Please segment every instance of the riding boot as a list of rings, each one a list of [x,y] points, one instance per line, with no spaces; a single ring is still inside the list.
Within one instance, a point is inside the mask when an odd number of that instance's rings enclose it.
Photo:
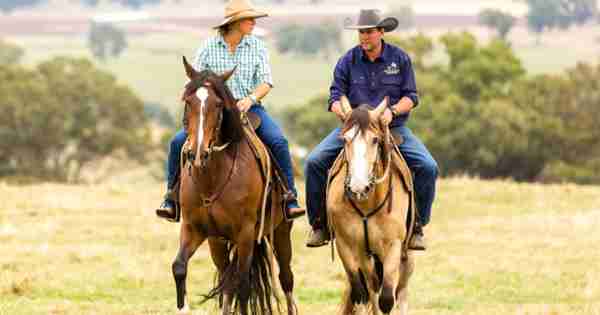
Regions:
[[[180,222],[180,209],[178,201],[177,191],[179,187],[178,181],[173,188],[169,189],[165,195],[164,200],[161,205],[156,211],[156,215],[167,220],[171,222]]]
[[[306,246],[311,248],[320,247],[328,244],[331,238],[328,230],[324,228],[317,228],[315,229],[311,229],[308,239],[306,243]]]
[[[422,226],[419,222],[416,222],[414,229],[413,234],[409,242],[408,250],[417,250],[422,251],[426,250],[426,244]]]
[[[295,194],[289,191],[283,195],[286,201],[285,213],[284,214],[287,220],[292,220],[298,218],[302,216],[306,213],[306,210],[300,207],[297,201]]]

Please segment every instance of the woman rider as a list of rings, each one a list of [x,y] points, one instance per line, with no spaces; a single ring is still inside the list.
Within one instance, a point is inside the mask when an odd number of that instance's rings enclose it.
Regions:
[[[255,10],[247,0],[231,0],[225,8],[225,20],[215,27],[219,33],[208,39],[197,52],[194,65],[197,71],[208,70],[221,74],[236,67],[236,71],[226,83],[237,102],[238,109],[243,112],[249,111],[259,116],[261,120],[261,125],[256,131],[257,135],[271,151],[286,177],[288,185],[294,195],[294,199],[288,200],[286,209],[288,218],[296,218],[304,214],[305,210],[299,207],[296,197],[297,191],[295,186],[288,142],[277,123],[272,119],[261,104],[261,100],[269,93],[273,86],[272,77],[267,48],[262,40],[252,34],[257,19],[268,16],[269,14]],[[173,193],[173,189],[178,181],[180,157],[180,153],[187,136],[184,130],[180,130],[171,141],[167,167],[168,191],[164,201],[161,206],[156,212],[158,216],[173,221],[178,219]]]

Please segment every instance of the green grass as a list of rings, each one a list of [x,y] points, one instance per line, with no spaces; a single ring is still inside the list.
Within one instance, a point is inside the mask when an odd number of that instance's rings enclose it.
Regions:
[[[596,186],[520,184],[508,181],[484,181],[466,178],[440,180],[432,224],[426,229],[431,249],[416,256],[417,266],[410,284],[410,302],[412,314],[600,314],[600,270],[595,267],[600,258],[597,245],[600,240],[600,195]],[[79,186],[51,184],[20,186],[0,182],[0,257],[0,314],[173,314],[175,291],[170,269],[178,245],[178,226],[155,219],[152,208],[158,204],[163,184],[144,180],[134,184],[129,182]],[[302,245],[309,227],[302,218],[295,226],[293,234],[294,248],[293,267],[296,279],[295,294],[302,314],[330,314],[336,311],[344,286],[344,273],[338,257],[332,264],[329,248],[309,249]],[[214,302],[200,305],[201,295],[209,290],[214,271],[206,245],[202,245],[191,261],[187,280],[193,314],[216,314]]]

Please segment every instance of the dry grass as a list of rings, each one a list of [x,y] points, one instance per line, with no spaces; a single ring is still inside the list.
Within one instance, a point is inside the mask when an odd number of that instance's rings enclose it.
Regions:
[[[595,266],[600,259],[600,196],[598,187],[589,186],[520,184],[507,181],[483,181],[465,178],[441,180],[433,221],[428,230],[431,246],[427,253],[418,255],[416,273],[411,282],[410,302],[413,314],[600,314],[600,271]],[[48,184],[21,186],[0,183],[0,287],[0,314],[173,314],[175,293],[170,266],[177,249],[179,226],[157,220],[151,210],[157,204],[162,193],[162,185],[148,181],[121,183],[113,182],[99,185],[79,186]],[[329,248],[307,249],[303,244],[308,227],[304,219],[295,226],[293,267],[296,275],[296,294],[302,314],[330,314],[335,312],[343,287],[343,271],[338,259],[331,264]],[[214,304],[198,305],[199,295],[206,292],[212,280],[213,269],[204,244],[191,261],[188,284],[194,314],[214,314]]]

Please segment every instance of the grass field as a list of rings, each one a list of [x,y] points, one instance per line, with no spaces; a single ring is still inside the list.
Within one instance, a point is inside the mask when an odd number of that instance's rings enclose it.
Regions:
[[[520,184],[508,181],[483,181],[465,178],[441,179],[432,223],[427,230],[431,248],[426,253],[418,255],[416,272],[410,284],[410,302],[412,314],[600,314],[600,270],[596,267],[600,258],[600,187],[589,186]],[[178,245],[178,225],[159,221],[150,210],[159,203],[163,185],[146,180],[115,180],[97,185],[74,185],[42,184],[21,186],[0,182],[0,268],[0,315],[51,314],[172,314],[175,307],[175,291],[170,269]],[[296,276],[296,294],[301,314],[331,314],[335,312],[343,289],[343,272],[339,259],[331,263],[328,248],[308,249],[302,244],[309,227],[302,218],[295,227],[293,268]],[[214,304],[199,305],[200,294],[206,293],[212,280],[213,267],[208,256],[207,246],[203,244],[191,261],[187,280],[193,314],[216,314]]]

